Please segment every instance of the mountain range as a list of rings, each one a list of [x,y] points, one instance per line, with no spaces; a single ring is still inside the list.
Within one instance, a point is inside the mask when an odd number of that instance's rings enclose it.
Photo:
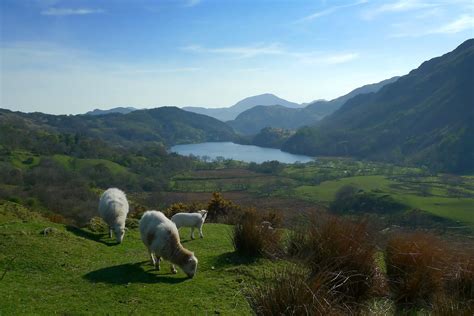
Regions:
[[[138,110],[137,108],[131,107],[117,107],[107,110],[95,109],[91,111],[85,113],[85,115],[91,115],[93,116],[110,114],[114,113],[127,114],[134,111]]]
[[[282,99],[272,94],[267,93],[265,94],[248,97],[244,99],[229,107],[217,108],[191,107],[183,107],[183,109],[192,112],[196,113],[203,114],[216,118],[222,121],[227,121],[235,119],[239,114],[254,107],[259,105],[264,106],[279,105],[283,106],[287,108],[299,108],[305,106]]]
[[[315,101],[305,106],[290,102],[286,103],[274,95],[267,94],[248,98],[227,109],[213,109],[226,111],[225,116],[244,111],[227,124],[215,118],[173,107],[164,107],[146,110],[136,110],[124,114],[114,113],[98,115],[49,115],[41,113],[23,113],[0,109],[0,143],[17,141],[17,135],[23,134],[22,140],[33,142],[37,139],[48,143],[49,132],[62,135],[82,135],[91,139],[99,139],[116,146],[133,146],[143,144],[161,144],[168,147],[179,143],[196,143],[210,141],[242,141],[264,146],[276,147],[289,152],[314,156],[342,156],[424,166],[436,171],[459,173],[474,173],[474,39],[469,39],[449,53],[425,62],[405,76],[392,78],[376,84],[364,86],[336,99],[329,101]],[[262,129],[256,136],[247,138],[237,135],[233,128],[244,134],[255,133]],[[264,101],[267,105],[254,106]],[[287,130],[306,125],[294,131]]]
[[[421,66],[395,81],[382,87],[378,92],[358,95],[349,100],[339,109],[314,126],[300,129],[283,144],[282,149],[293,153],[312,155],[348,156],[366,159],[381,160],[421,165],[447,172],[474,172],[474,39],[468,39],[452,52],[425,62]]]
[[[256,134],[262,129],[266,127],[290,129],[296,129],[306,125],[311,125],[340,108],[345,102],[357,95],[367,93],[375,92],[384,86],[397,80],[400,77],[394,77],[377,83],[366,85],[356,89],[343,96],[337,98],[330,101],[320,100],[311,103],[302,108],[291,108],[281,105],[261,106],[261,105],[253,107],[239,114],[235,120],[226,122],[238,133],[244,135],[249,135]]]

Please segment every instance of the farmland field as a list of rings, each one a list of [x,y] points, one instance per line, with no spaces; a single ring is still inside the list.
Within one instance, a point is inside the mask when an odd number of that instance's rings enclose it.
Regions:
[[[276,172],[269,173],[253,172],[243,168],[208,170],[197,171],[179,175],[173,178],[171,186],[173,192],[179,192],[183,194],[192,192],[207,193],[218,191],[248,196],[257,206],[260,199],[275,198],[304,202],[320,207],[327,207],[334,199],[336,193],[341,187],[350,185],[366,192],[371,192],[380,196],[389,195],[395,200],[405,205],[407,209],[420,209],[441,217],[461,222],[468,225],[474,225],[474,180],[472,176],[459,176],[439,174],[431,174],[419,168],[410,168],[378,163],[357,161],[345,159],[329,159],[325,158],[309,164],[286,165]]]

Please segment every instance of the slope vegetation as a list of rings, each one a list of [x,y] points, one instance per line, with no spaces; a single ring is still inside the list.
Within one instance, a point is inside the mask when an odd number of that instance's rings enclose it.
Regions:
[[[14,126],[22,125],[28,128],[32,126],[38,128],[63,133],[79,134],[89,137],[98,138],[109,143],[124,144],[151,143],[150,142],[160,143],[167,146],[180,143],[195,143],[207,141],[226,141],[233,140],[235,136],[233,130],[223,122],[207,116],[185,111],[175,107],[164,107],[147,110],[138,110],[127,114],[85,115],[49,115],[41,113],[33,113],[29,114],[4,110],[0,110],[0,128],[7,132]]]
[[[468,40],[452,52],[428,61],[395,82],[382,88],[379,92],[357,96],[349,100],[337,111],[322,121],[316,126],[301,129],[284,144],[283,149],[295,153],[314,155],[346,156],[421,164],[437,170],[453,172],[474,172],[474,89],[474,40]]]
[[[268,127],[290,129],[296,129],[308,125],[312,125],[326,116],[332,113],[341,107],[345,102],[358,95],[377,91],[386,85],[396,81],[399,77],[394,77],[377,83],[366,85],[356,89],[347,94],[330,101],[319,100],[311,103],[303,108],[291,108],[277,105],[271,106],[256,106],[245,111],[239,114],[235,120],[226,122],[237,132],[244,135],[249,135],[258,133],[263,128]]]

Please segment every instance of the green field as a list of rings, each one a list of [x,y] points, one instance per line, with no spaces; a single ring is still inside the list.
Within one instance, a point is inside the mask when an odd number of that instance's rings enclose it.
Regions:
[[[474,226],[474,180],[473,176],[434,175],[417,168],[410,168],[381,163],[357,161],[348,159],[324,158],[313,163],[302,165],[286,165],[279,172],[268,174],[253,172],[243,169],[198,171],[176,176],[172,179],[171,186],[174,191],[183,192],[190,192],[237,191],[253,195],[256,198],[263,196],[272,196],[304,201],[327,206],[333,201],[336,193],[340,188],[346,185],[351,185],[364,191],[382,195],[391,195],[394,200],[406,205],[406,209],[420,209],[442,217]]]
[[[472,225],[474,225],[474,198],[470,197],[454,197],[448,195],[446,187],[438,184],[439,182],[428,179],[422,182],[427,185],[428,195],[424,196],[417,192],[417,187],[412,182],[406,183],[402,181],[397,181],[384,176],[357,176],[322,182],[320,185],[306,185],[300,186],[294,189],[294,194],[300,198],[306,200],[328,204],[333,200],[338,189],[345,185],[352,185],[365,191],[370,191],[382,194],[390,194],[395,200],[404,204],[409,208],[415,208],[430,212],[435,215]],[[473,194],[472,190],[463,190],[468,194]]]
[[[162,262],[162,271],[155,271],[149,263],[147,253],[140,239],[137,229],[128,231],[123,244],[118,245],[104,234],[51,223],[29,212],[16,204],[3,202],[0,206],[0,315],[37,314],[137,314],[175,315],[192,314],[207,315],[211,314],[242,315],[251,313],[243,293],[246,287],[275,264],[266,260],[242,264],[232,253],[233,249],[230,240],[230,227],[222,224],[207,224],[204,228],[205,239],[190,241],[188,229],[181,232],[183,245],[195,253],[199,261],[198,272],[193,279],[187,279],[181,270],[176,275],[170,274],[168,262]],[[41,232],[47,227],[53,227],[53,232],[45,237]]]

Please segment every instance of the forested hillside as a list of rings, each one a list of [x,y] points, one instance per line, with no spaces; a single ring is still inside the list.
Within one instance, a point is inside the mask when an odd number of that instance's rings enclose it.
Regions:
[[[96,116],[88,115],[51,115],[40,113],[34,113],[28,114],[0,109],[0,125],[4,132],[3,136],[7,142],[10,126],[15,123],[19,126],[27,126],[35,128],[41,128],[61,133],[71,133],[100,139],[109,143],[117,144],[158,143],[167,146],[182,143],[195,143],[207,141],[232,141],[235,136],[233,130],[224,123],[218,120],[204,115],[188,112],[175,107],[164,107],[146,110],[139,110],[126,114],[116,113]]]
[[[268,106],[256,106],[241,113],[234,120],[226,122],[237,132],[244,135],[249,135],[256,134],[263,128],[268,127],[290,129],[297,129],[304,126],[314,124],[326,116],[332,113],[341,107],[345,102],[358,95],[377,91],[386,85],[396,81],[399,77],[394,77],[377,83],[365,85],[352,91],[347,94],[330,101],[320,100],[313,102],[302,108],[292,108],[285,106],[278,105]]]
[[[296,153],[314,155],[349,156],[424,165],[440,171],[465,173],[474,171],[474,86],[474,39],[465,42],[452,52],[425,62],[418,68],[375,93],[360,95],[348,101],[337,111],[313,127],[302,128],[283,145],[284,150]]]

